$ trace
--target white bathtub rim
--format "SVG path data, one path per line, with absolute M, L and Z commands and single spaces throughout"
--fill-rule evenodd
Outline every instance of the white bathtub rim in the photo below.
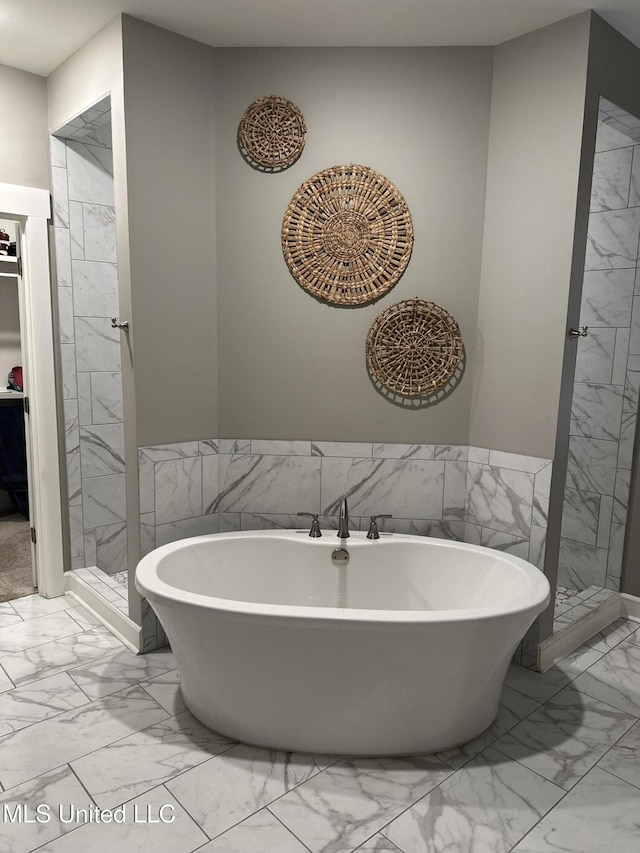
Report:
M 547 578 L 537 567 L 512 554 L 478 545 L 407 534 L 385 534 L 385 538 L 408 542 L 427 542 L 434 547 L 453 548 L 474 553 L 489 551 L 499 561 L 508 563 L 525 576 L 529 584 L 525 602 L 520 595 L 515 605 L 492 608 L 468 608 L 441 610 L 392 610 L 322 607 L 254 602 L 222 598 L 186 591 L 160 580 L 156 571 L 157 561 L 192 544 L 212 541 L 267 537 L 299 541 L 305 530 L 252 530 L 202 535 L 175 541 L 159 547 L 143 557 L 136 568 L 135 583 L 137 590 L 153 604 L 182 605 L 215 612 L 228 617 L 270 617 L 275 620 L 296 622 L 312 620 L 317 624 L 324 622 L 328 625 L 358 623 L 369 626 L 416 625 L 488 621 L 530 613 L 531 620 L 549 604 L 550 590 Z M 364 532 L 354 531 L 345 547 L 376 547 L 377 543 L 366 539 Z M 320 540 L 308 539 L 308 544 L 312 547 L 319 541 L 326 545 L 327 538 L 335 534 L 331 531 Z M 335 536 L 336 548 L 341 541 Z

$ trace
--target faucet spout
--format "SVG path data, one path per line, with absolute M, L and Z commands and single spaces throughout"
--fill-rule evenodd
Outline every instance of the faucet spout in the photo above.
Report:
M 348 509 L 346 495 L 341 502 L 339 513 L 338 530 L 337 536 L 341 539 L 349 538 L 350 535 L 348 527 Z

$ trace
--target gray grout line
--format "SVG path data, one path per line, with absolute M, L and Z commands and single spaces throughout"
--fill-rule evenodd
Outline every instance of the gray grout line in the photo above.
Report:
M 264 810 L 268 811 L 284 828 L 288 832 L 307 850 L 308 850 L 312 853 L 314 852 L 293 832 L 289 826 L 285 823 L 274 813 L 269 809 L 269 805 L 265 806 Z
M 595 766 L 601 771 L 606 773 L 618 780 L 640 790 L 640 786 L 620 776 L 607 768 L 600 767 L 599 762 Z M 599 761 L 606 756 L 604 754 Z

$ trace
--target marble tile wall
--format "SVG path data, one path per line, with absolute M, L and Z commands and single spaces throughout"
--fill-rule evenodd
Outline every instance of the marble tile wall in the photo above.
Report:
M 96 566 L 110 574 L 125 570 L 127 549 L 125 502 L 124 441 L 119 331 L 111 328 L 110 318 L 119 315 L 112 158 L 108 104 L 107 100 L 81 116 L 60 133 L 71 138 L 51 137 L 51 147 L 59 337 L 65 417 L 66 458 L 69 499 L 71 551 L 71 569 Z
M 368 529 L 370 514 L 392 513 L 393 519 L 379 520 L 380 529 L 391 532 L 411 533 L 472 542 L 509 551 L 542 567 L 551 469 L 551 460 L 462 446 L 215 439 L 139 448 L 141 534 L 144 552 L 182 537 L 206 533 L 250 529 L 304 527 L 307 522 L 296 515 L 301 511 L 319 513 L 322 527 L 336 528 L 341 497 L 348 497 L 351 526 L 355 529 Z
M 165 543 L 193 535 L 249 529 L 300 528 L 309 523 L 296 514 L 301 511 L 319 513 L 322 529 L 336 528 L 340 500 L 347 495 L 352 529 L 368 529 L 370 514 L 392 513 L 393 518 L 379 521 L 381 531 L 417 534 L 470 542 L 507 551 L 543 567 L 551 470 L 550 460 L 466 446 L 211 439 L 139 448 L 141 545 L 143 555 Z M 149 608 L 143 628 L 145 648 L 155 648 L 163 637 Z
M 593 176 L 587 252 L 583 285 L 580 326 L 588 326 L 588 336 L 579 339 L 573 392 L 568 469 L 564 501 L 558 584 L 582 591 L 594 585 L 618 590 L 619 585 L 638 402 L 638 380 L 640 376 L 640 274 L 638 270 L 638 244 L 640 236 L 640 133 L 640 122 L 604 100 L 601 109 Z

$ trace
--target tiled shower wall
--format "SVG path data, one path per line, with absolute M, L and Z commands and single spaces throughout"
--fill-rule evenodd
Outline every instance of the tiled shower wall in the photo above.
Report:
M 107 102 L 81 116 L 58 133 L 66 138 L 52 137 L 52 173 L 60 348 L 66 429 L 65 433 L 71 540 L 71 568 L 96 566 L 110 573 L 126 570 L 126 531 L 123 421 L 119 331 L 111 328 L 110 318 L 118 315 L 117 277 L 112 157 L 108 106 Z
M 265 528 L 301 528 L 309 522 L 296 516 L 299 511 L 319 513 L 322 528 L 336 528 L 340 501 L 347 494 L 352 529 L 368 529 L 370 514 L 392 513 L 394 518 L 380 521 L 380 530 L 418 534 L 472 542 L 508 551 L 543 567 L 551 468 L 550 460 L 463 446 L 244 440 L 223 439 L 139 448 L 141 531 L 143 552 L 179 538 L 206 533 Z
M 588 337 L 579 338 L 573 394 L 568 470 L 564 501 L 558 584 L 580 590 L 593 585 L 619 589 L 640 379 L 640 276 L 638 266 L 640 227 L 640 145 L 620 130 L 634 127 L 639 132 L 640 122 L 607 102 L 603 102 L 595 159 L 580 324 L 588 326 Z

